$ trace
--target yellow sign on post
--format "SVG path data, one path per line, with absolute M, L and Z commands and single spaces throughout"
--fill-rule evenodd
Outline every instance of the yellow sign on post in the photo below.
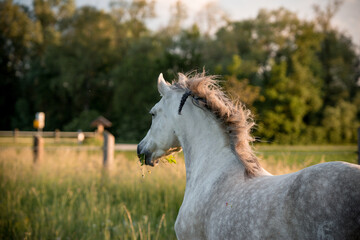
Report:
M 37 112 L 35 115 L 35 121 L 34 119 L 33 124 L 34 128 L 39 129 L 43 129 L 45 125 L 45 113 L 43 112 Z

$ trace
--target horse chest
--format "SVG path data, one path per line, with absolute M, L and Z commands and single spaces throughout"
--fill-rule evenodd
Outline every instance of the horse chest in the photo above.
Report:
M 202 214 L 195 210 L 196 211 L 191 211 L 189 209 L 185 210 L 180 210 L 175 223 L 175 231 L 178 239 L 205 239 L 204 234 L 204 228 Z
M 193 191 L 185 193 L 184 200 L 180 208 L 176 221 L 175 225 L 175 229 L 178 239 L 205 239 L 205 221 L 207 213 L 207 207 L 206 207 L 209 198 L 207 194 L 204 193 L 203 189 L 201 190 Z

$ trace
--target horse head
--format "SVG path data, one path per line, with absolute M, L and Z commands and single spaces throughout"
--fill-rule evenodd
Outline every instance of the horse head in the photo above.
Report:
M 178 139 L 175 133 L 175 126 L 178 115 L 177 111 L 180 101 L 181 93 L 172 89 L 170 84 L 164 80 L 163 76 L 161 73 L 158 78 L 158 91 L 162 97 L 160 101 L 151 109 L 150 113 L 152 117 L 152 121 L 151 126 L 143 140 L 138 144 L 137 153 L 140 159 L 146 158 L 144 164 L 152 166 L 157 164 L 161 158 L 171 154 L 171 153 L 180 151 L 181 147 Z

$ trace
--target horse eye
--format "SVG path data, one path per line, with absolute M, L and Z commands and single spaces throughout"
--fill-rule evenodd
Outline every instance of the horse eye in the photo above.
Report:
M 154 112 L 150 112 L 151 116 L 154 117 L 155 117 L 156 114 Z

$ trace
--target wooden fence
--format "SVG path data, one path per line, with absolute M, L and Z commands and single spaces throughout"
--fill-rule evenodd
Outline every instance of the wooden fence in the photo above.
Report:
M 12 131 L 0 131 L 0 137 L 14 137 L 15 140 L 18 137 L 34 137 L 33 143 L 34 155 L 34 162 L 40 161 L 42 157 L 43 153 L 44 143 L 42 137 L 59 138 L 78 138 L 79 134 L 83 134 L 85 138 L 92 138 L 96 136 L 96 132 L 63 132 L 58 130 L 54 131 L 45 131 L 41 132 L 33 131 L 21 131 L 16 130 Z M 111 167 L 115 150 L 130 151 L 136 151 L 136 144 L 115 144 L 115 139 L 113 135 L 105 130 L 104 135 L 104 144 L 102 148 L 103 150 L 103 165 L 107 168 Z M 360 126 L 358 129 L 358 164 L 360 164 Z
M 34 163 L 37 164 L 41 162 L 43 158 L 44 148 L 45 146 L 43 138 L 74 138 L 79 139 L 79 134 L 83 134 L 83 137 L 88 138 L 93 138 L 98 135 L 94 132 L 63 132 L 58 130 L 54 131 L 45 131 L 41 132 L 35 131 L 21 131 L 16 130 L 12 131 L 0 131 L 0 137 L 12 137 L 15 139 L 19 137 L 33 137 L 33 155 Z M 115 138 L 109 131 L 104 131 L 103 136 L 103 147 L 94 147 L 97 149 L 101 149 L 103 152 L 103 165 L 105 169 L 111 169 L 113 163 L 115 150 L 128 151 L 132 151 L 136 150 L 137 144 L 115 144 Z M 80 148 L 88 149 L 90 147 L 94 148 L 93 146 L 85 146 Z
M 105 131 L 103 134 L 103 144 L 102 148 L 103 154 L 103 167 L 108 170 L 111 169 L 113 163 L 115 146 L 115 139 L 113 135 L 109 132 Z M 33 135 L 33 149 L 34 163 L 38 163 L 42 161 L 44 149 L 44 143 L 42 133 L 38 133 Z M 81 132 L 74 132 L 76 133 L 71 132 L 67 132 L 67 134 L 63 135 L 58 132 L 56 132 L 56 133 L 61 136 L 56 136 L 58 137 L 62 136 L 71 137 L 76 136 L 79 140 L 79 134 L 84 134 Z M 93 137 L 96 135 L 92 136 Z
M 79 134 L 80 133 L 84 134 L 85 139 L 86 138 L 92 138 L 96 136 L 96 132 L 69 132 L 56 130 L 54 131 L 40 131 L 42 132 L 34 131 L 24 131 L 15 130 L 11 131 L 0 131 L 0 137 L 32 137 L 36 135 L 41 135 L 42 137 L 49 138 L 77 138 Z

